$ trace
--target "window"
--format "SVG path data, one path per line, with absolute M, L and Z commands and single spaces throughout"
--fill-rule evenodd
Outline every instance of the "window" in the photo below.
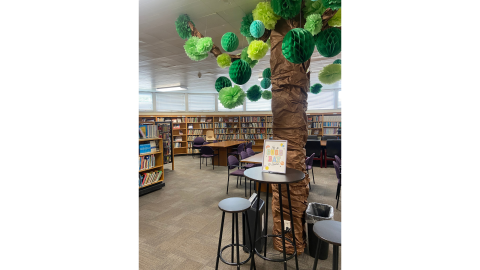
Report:
M 184 111 L 186 110 L 185 105 L 185 94 L 165 93 L 156 93 L 156 111 L 161 112 L 169 112 Z
M 341 95 L 342 91 L 338 91 L 337 94 L 338 92 L 338 108 L 341 108 Z
M 215 94 L 188 94 L 188 111 L 196 112 L 194 111 L 203 112 L 215 112 L 215 98 L 216 100 Z
M 153 102 L 152 93 L 150 92 L 140 92 L 139 95 L 139 111 L 153 111 Z
M 271 111 L 271 100 L 266 100 L 262 98 L 261 97 L 258 101 L 254 102 L 251 101 L 246 98 L 246 111 Z
M 335 91 L 333 90 L 323 90 L 318 94 L 313 94 L 310 92 L 308 92 L 308 110 L 313 110 L 330 109 L 334 109 L 335 95 Z
M 218 111 L 233 112 L 239 111 L 243 111 L 243 105 L 241 105 L 232 109 L 228 109 L 223 106 L 217 96 Z

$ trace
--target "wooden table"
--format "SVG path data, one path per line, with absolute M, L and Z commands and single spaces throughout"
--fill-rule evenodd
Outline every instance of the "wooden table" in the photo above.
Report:
M 232 148 L 246 142 L 247 141 L 224 141 L 222 142 L 212 143 L 204 145 L 207 146 L 211 147 L 215 150 L 219 150 L 214 152 L 218 154 L 219 154 L 218 159 L 214 157 L 214 165 L 221 166 L 227 166 L 227 163 L 228 153 L 232 151 L 231 147 Z

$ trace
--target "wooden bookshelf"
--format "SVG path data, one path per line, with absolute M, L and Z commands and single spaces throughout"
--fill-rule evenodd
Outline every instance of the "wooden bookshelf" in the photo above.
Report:
M 139 174 L 145 176 L 145 173 L 153 173 L 157 171 L 161 171 L 162 173 L 158 181 L 151 183 L 141 185 L 139 182 L 139 196 L 142 196 L 146 194 L 162 188 L 165 186 L 164 182 L 164 168 L 163 145 L 163 139 L 159 138 L 150 138 L 146 139 L 139 139 L 139 144 L 146 144 L 150 145 L 150 141 L 155 140 L 158 147 L 158 151 L 146 153 L 139 154 L 139 163 L 147 156 L 153 156 L 156 162 L 151 166 L 147 168 L 139 169 Z

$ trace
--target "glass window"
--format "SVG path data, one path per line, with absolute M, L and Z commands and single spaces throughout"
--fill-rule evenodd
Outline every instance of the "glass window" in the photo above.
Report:
M 156 93 L 156 111 L 161 112 L 170 112 L 185 111 L 185 94 L 165 93 Z
M 262 98 L 261 97 L 258 101 L 254 102 L 251 101 L 246 98 L 246 111 L 271 111 L 271 100 L 266 100 Z
M 196 112 L 194 111 L 203 112 L 215 112 L 215 98 L 216 100 L 215 94 L 188 94 L 188 111 Z
M 308 110 L 313 110 L 330 109 L 334 109 L 335 94 L 335 90 L 323 90 L 318 94 L 313 94 L 310 92 L 308 92 Z
M 139 111 L 153 111 L 153 102 L 152 93 L 150 92 L 140 92 L 139 95 Z

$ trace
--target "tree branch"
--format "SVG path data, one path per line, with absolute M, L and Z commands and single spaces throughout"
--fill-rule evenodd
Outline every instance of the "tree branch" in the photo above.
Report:
M 192 31 L 192 36 L 195 36 L 199 38 L 203 38 L 204 37 L 195 27 L 192 22 L 188 22 L 188 24 L 190 28 Z M 209 51 L 216 57 L 223 53 L 222 52 L 219 47 L 217 47 L 214 43 L 213 46 L 211 50 Z M 232 60 L 232 62 L 236 60 L 240 59 L 240 55 L 237 55 L 229 54 Z
M 335 11 L 329 8 L 322 14 L 322 23 L 323 25 L 321 31 L 328 29 L 333 27 L 328 25 L 328 21 L 336 14 L 338 10 L 335 10 Z

